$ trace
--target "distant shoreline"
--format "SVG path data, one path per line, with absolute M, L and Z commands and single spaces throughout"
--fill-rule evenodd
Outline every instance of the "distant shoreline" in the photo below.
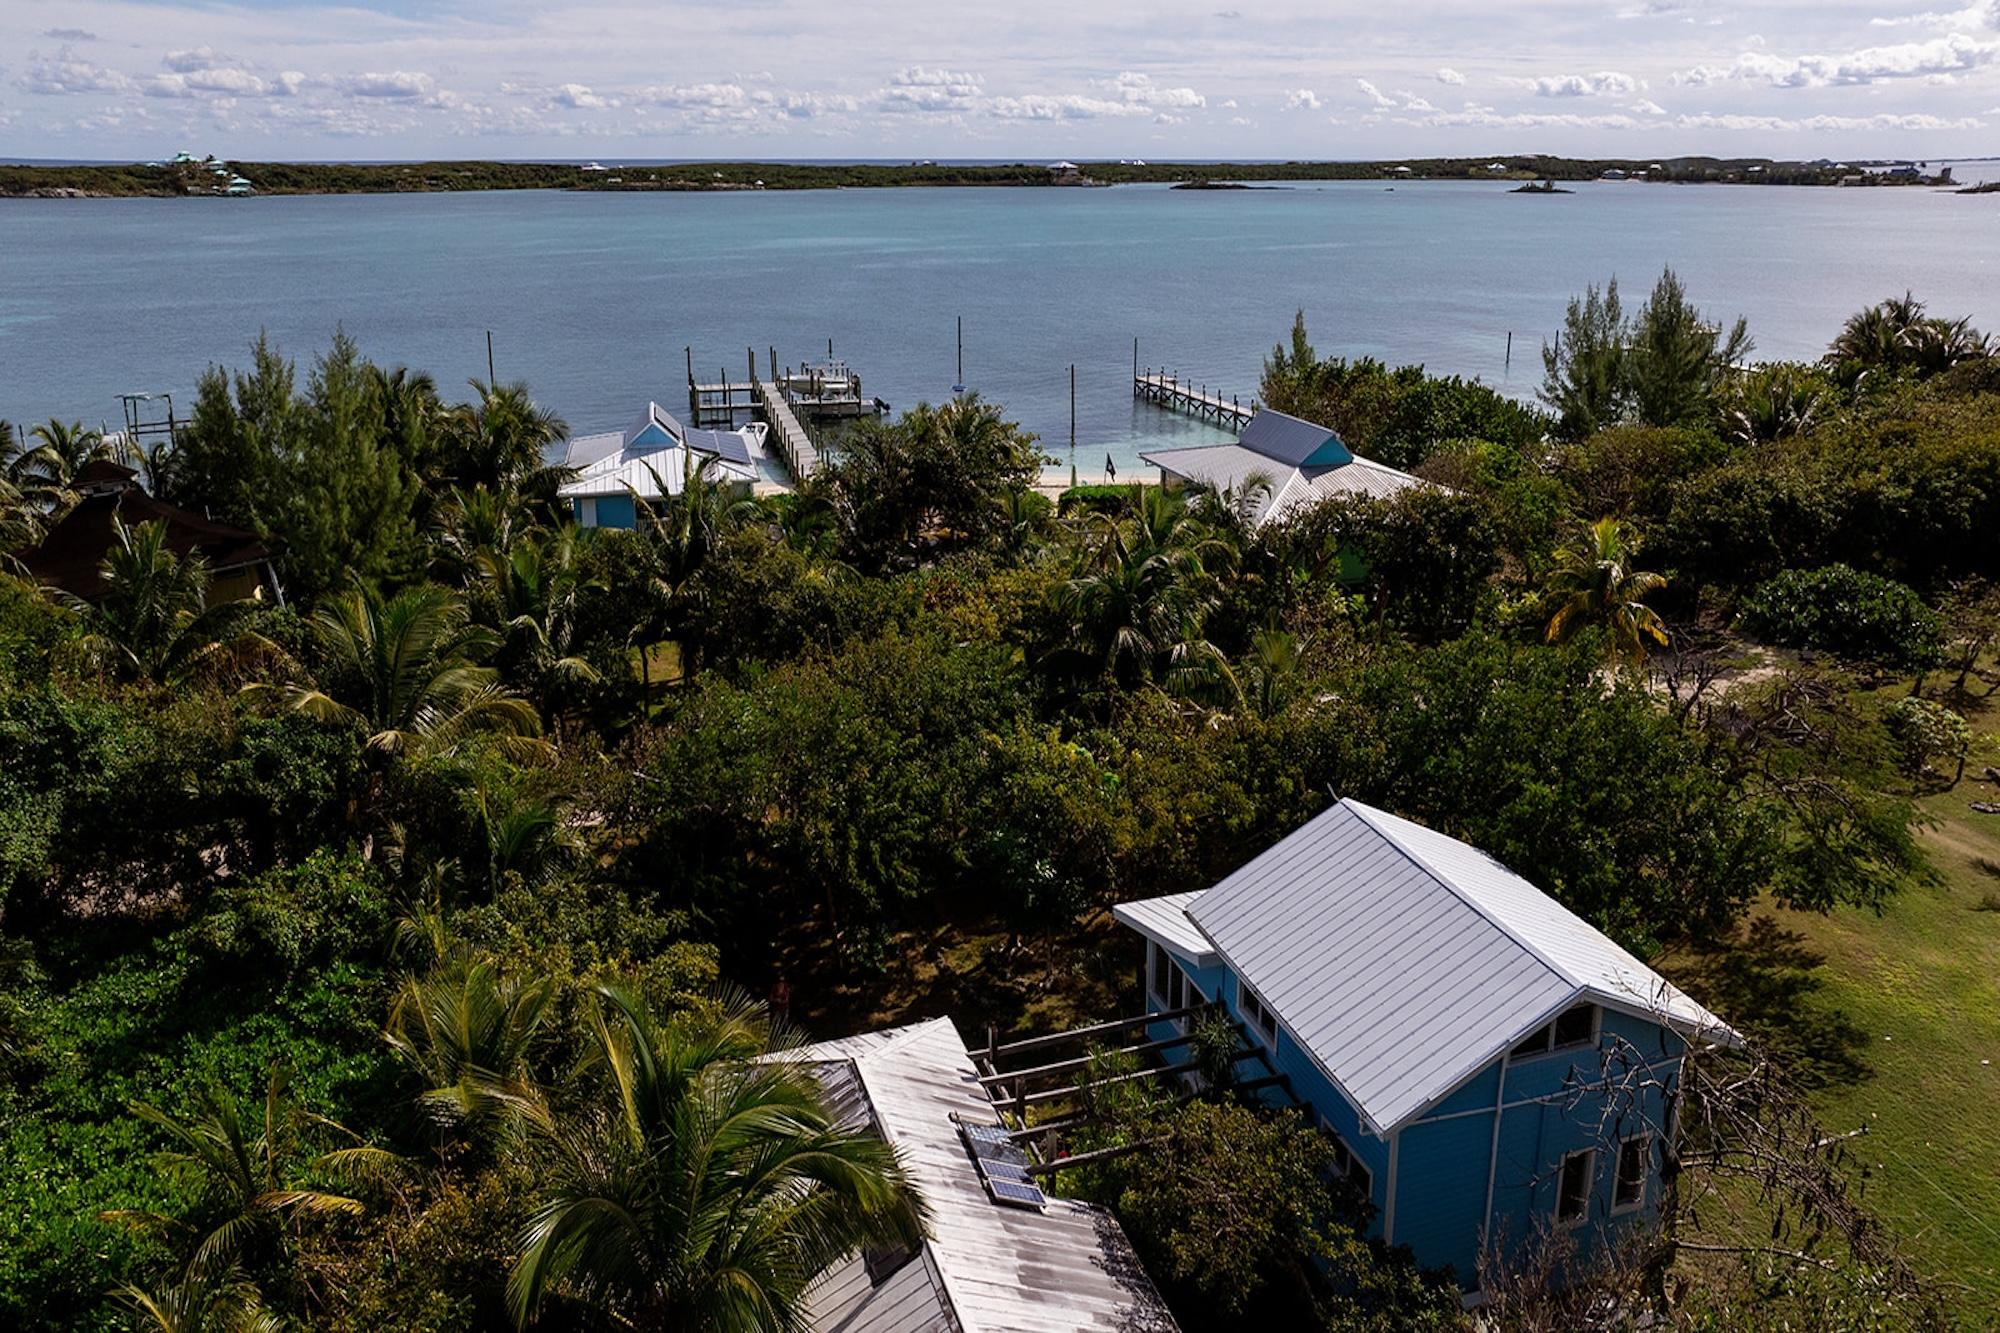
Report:
M 120 165 L 0 165 L 0 198 L 212 197 L 230 193 L 250 195 L 444 193 L 521 189 L 629 193 L 723 192 L 857 188 L 968 187 L 1073 188 L 1079 186 L 1152 183 L 1224 190 L 1234 183 L 1288 181 L 1482 181 L 1504 183 L 1605 180 L 1653 183 L 1887 188 L 1957 184 L 1944 176 L 1866 170 L 1877 163 L 1790 162 L 1761 158 L 1581 159 L 1512 155 L 1503 157 L 1229 163 L 1089 162 L 1057 169 L 1039 164 L 689 162 L 639 165 L 457 161 L 406 163 L 277 163 L 197 161 Z

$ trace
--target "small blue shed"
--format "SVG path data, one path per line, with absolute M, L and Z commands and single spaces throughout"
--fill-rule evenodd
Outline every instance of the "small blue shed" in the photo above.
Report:
M 1421 1264 L 1453 1267 L 1469 1302 L 1476 1301 L 1482 1253 L 1508 1259 L 1560 1236 L 1585 1260 L 1627 1229 L 1655 1216 L 1663 1139 L 1671 1136 L 1681 1060 L 1692 1044 L 1741 1042 L 1733 1030 L 1613 941 L 1491 857 L 1462 842 L 1351 799 L 1340 802 L 1208 890 L 1118 905 L 1116 918 L 1146 938 L 1145 992 L 1157 1012 L 1217 1001 L 1232 1014 L 1338 1146 L 1337 1161 L 1371 1200 L 1382 1239 L 1409 1246 Z

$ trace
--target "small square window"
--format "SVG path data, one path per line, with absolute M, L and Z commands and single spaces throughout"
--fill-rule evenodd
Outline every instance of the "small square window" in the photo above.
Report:
M 1594 1149 L 1568 1154 L 1563 1160 L 1560 1173 L 1556 1211 L 1556 1218 L 1559 1223 L 1579 1221 L 1587 1215 L 1594 1173 Z
M 1597 1030 L 1597 1008 L 1593 1005 L 1585 1004 L 1573 1007 L 1559 1016 L 1553 1025 L 1553 1045 L 1558 1048 L 1575 1045 L 1589 1044 L 1595 1041 Z
M 1635 1208 L 1643 1203 L 1651 1162 L 1651 1140 L 1649 1135 L 1625 1140 L 1620 1146 L 1617 1173 L 1614 1186 L 1614 1208 L 1621 1209 Z

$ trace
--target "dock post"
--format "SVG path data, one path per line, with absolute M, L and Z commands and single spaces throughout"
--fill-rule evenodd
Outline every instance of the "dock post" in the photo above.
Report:
M 746 347 L 746 355 L 748 379 L 748 383 L 751 387 L 751 393 L 754 400 L 754 388 L 757 381 L 755 356 L 754 358 L 754 348 Z
M 488 382 L 489 391 L 495 387 L 494 355 L 493 346 L 493 334 L 489 328 L 486 332 L 486 345 L 489 375 Z
M 1073 455 L 1076 445 L 1076 365 L 1072 363 L 1070 370 L 1070 446 Z
M 1511 329 L 1506 334 L 1506 345 L 1505 368 L 1511 369 L 1511 349 L 1513 337 Z
M 1133 371 L 1135 380 L 1137 380 L 1139 373 L 1139 340 L 1136 335 L 1133 340 Z

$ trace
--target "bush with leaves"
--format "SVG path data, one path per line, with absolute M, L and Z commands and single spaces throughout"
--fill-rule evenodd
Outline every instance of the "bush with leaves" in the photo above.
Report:
M 1838 564 L 1815 569 L 1788 571 L 1760 585 L 1743 605 L 1742 628 L 1764 641 L 1784 646 L 1822 651 L 1850 660 L 1903 669 L 1923 669 L 1936 664 L 1942 657 L 1942 621 L 1912 588 L 1893 580 Z
M 1973 733 L 1965 717 L 1942 704 L 1911 694 L 1896 701 L 1886 710 L 1885 721 L 1898 746 L 1903 770 L 1913 778 L 1919 778 L 1932 771 L 1933 765 L 1956 765 L 1948 785 L 1955 785 L 1962 778 Z

